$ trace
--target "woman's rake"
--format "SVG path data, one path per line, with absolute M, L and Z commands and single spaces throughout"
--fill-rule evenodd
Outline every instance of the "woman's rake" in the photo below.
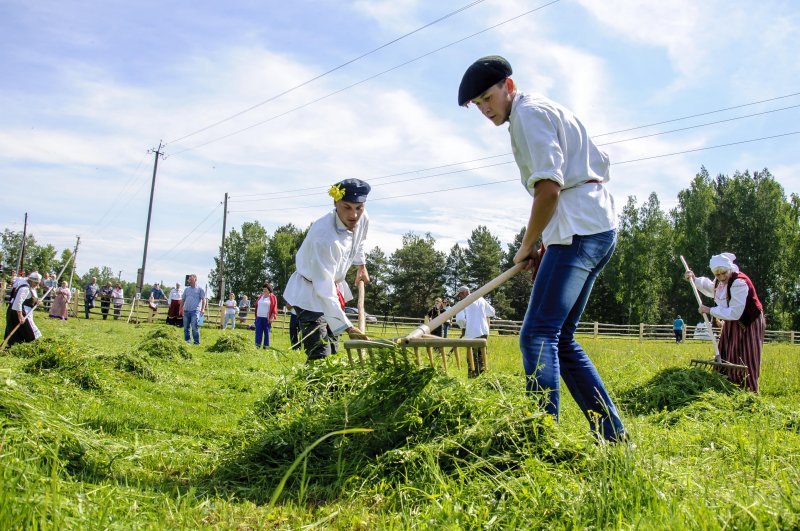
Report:
M 443 369 L 447 372 L 448 366 L 447 354 L 445 349 L 449 348 L 454 355 L 457 367 L 461 369 L 460 348 L 477 350 L 486 368 L 487 360 L 487 339 L 442 338 L 429 333 L 441 326 L 482 296 L 492 291 L 523 270 L 525 263 L 515 265 L 470 294 L 447 310 L 426 324 L 422 324 L 409 334 L 398 338 L 375 340 L 344 340 L 344 347 L 347 352 L 349 361 L 353 362 L 352 350 L 356 350 L 360 361 L 365 361 L 365 352 L 371 362 L 374 355 L 389 353 L 395 360 L 398 350 L 407 361 L 407 349 L 413 349 L 417 366 L 423 364 L 420 349 L 425 349 L 430 366 L 435 366 L 434 349 L 441 355 Z M 359 321 L 363 313 L 363 284 L 359 284 Z M 470 371 L 475 371 L 473 356 L 466 355 Z
M 714 353 L 714 359 L 710 360 L 691 359 L 690 366 L 696 366 L 710 370 L 717 370 L 729 373 L 742 370 L 746 373 L 747 367 L 743 365 L 733 364 L 722 360 L 719 352 L 717 340 L 710 320 L 707 314 L 703 313 L 702 315 L 713 345 Z M 692 278 L 688 278 L 691 285 L 698 305 L 703 304 L 696 286 Z M 680 258 L 687 272 L 691 271 L 684 257 L 681 254 Z

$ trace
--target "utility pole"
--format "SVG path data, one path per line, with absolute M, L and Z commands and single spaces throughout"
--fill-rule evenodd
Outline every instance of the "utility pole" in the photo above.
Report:
M 228 193 L 226 192 L 224 197 L 223 212 L 223 217 L 222 240 L 220 251 L 220 294 L 220 302 L 225 301 L 225 278 L 224 274 L 225 270 L 224 267 L 225 251 L 224 244 L 225 246 L 227 212 Z
M 75 267 L 77 259 L 77 255 L 80 242 L 80 237 L 78 234 L 72 261 L 72 265 L 68 286 L 70 289 L 71 287 L 72 280 L 74 276 Z
M 27 223 L 28 218 L 28 214 L 26 211 L 24 219 L 24 226 L 21 244 L 19 260 L 17 266 L 17 273 L 20 274 L 24 267 L 24 259 L 26 243 Z
M 122 270 L 120 270 L 118 276 L 118 282 L 121 282 L 121 276 Z
M 144 247 L 142 262 L 142 266 L 137 275 L 137 293 L 141 293 L 144 281 L 148 246 L 151 221 L 154 192 L 157 170 L 159 156 L 162 156 L 161 150 L 162 144 L 160 141 L 158 148 L 154 152 L 154 164 L 151 187 L 150 197 L 145 236 Z

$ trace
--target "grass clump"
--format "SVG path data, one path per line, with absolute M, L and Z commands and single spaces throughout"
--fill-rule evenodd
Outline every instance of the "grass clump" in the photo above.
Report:
M 39 340 L 21 345 L 14 345 L 15 355 L 21 355 L 32 359 L 21 368 L 27 373 L 40 375 L 52 373 L 56 373 L 85 390 L 102 391 L 106 389 L 111 376 L 102 362 L 92 355 L 84 354 L 73 340 L 64 338 L 57 338 L 50 340 Z
M 150 357 L 173 360 L 178 359 L 191 359 L 191 354 L 184 341 L 174 338 L 159 336 L 149 337 L 140 343 L 139 347 L 139 351 Z
M 68 479 L 96 479 L 105 475 L 104 471 L 110 462 L 103 448 L 96 443 L 96 437 L 91 433 L 75 425 L 51 410 L 47 399 L 40 395 L 32 395 L 12 380 L 6 380 L 0 387 L 0 420 L 3 430 L 3 447 L 14 450 L 10 452 L 4 452 L 6 459 L 12 458 L 20 470 L 31 469 L 37 475 L 56 476 Z M 11 466 L 7 461 L 5 466 Z
M 246 337 L 242 335 L 233 333 L 229 334 L 224 334 L 218 337 L 216 341 L 208 349 L 209 352 L 227 353 L 241 353 L 252 349 L 252 342 Z
M 339 361 L 327 361 L 299 370 L 295 376 L 282 382 L 256 405 L 240 440 L 234 441 L 235 451 L 217 470 L 213 478 L 215 488 L 230 489 L 234 494 L 263 502 L 302 450 L 316 444 L 303 463 L 302 472 L 289 479 L 285 489 L 321 500 L 348 494 L 354 484 L 401 483 L 442 475 L 460 475 L 465 467 L 477 476 L 515 468 L 531 456 L 548 461 L 570 462 L 582 459 L 580 447 L 559 438 L 558 429 L 551 417 L 534 410 L 532 402 L 520 392 L 516 379 L 512 384 L 516 392 L 504 393 L 510 380 L 496 379 L 490 384 L 479 381 L 465 383 L 431 369 L 402 364 L 347 365 Z M 372 431 L 319 440 L 331 432 L 361 427 Z
M 134 352 L 125 352 L 116 357 L 115 362 L 115 368 L 122 371 L 134 374 L 148 381 L 157 381 L 158 377 L 148 361 L 140 355 Z
M 687 368 L 673 367 L 661 371 L 646 382 L 628 389 L 620 393 L 619 400 L 620 406 L 630 413 L 644 415 L 664 410 L 670 411 L 684 407 L 702 398 L 704 394 L 709 391 L 725 394 L 731 394 L 736 387 L 721 374 L 696 368 Z

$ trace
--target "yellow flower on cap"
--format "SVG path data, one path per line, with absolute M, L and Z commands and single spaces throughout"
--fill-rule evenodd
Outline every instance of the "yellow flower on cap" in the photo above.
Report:
M 334 201 L 339 201 L 343 198 L 345 194 L 345 190 L 338 184 L 337 184 L 330 187 L 328 191 L 328 195 L 334 199 Z

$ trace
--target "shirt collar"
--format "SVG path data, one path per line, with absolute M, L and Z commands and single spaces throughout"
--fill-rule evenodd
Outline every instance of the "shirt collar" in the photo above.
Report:
M 341 220 L 338 215 L 338 213 L 334 209 L 333 213 L 335 221 L 335 227 L 336 231 L 341 233 L 345 231 L 350 232 L 350 231 L 346 226 Z
M 509 124 L 508 128 L 511 129 L 513 117 L 514 117 L 516 108 L 519 102 L 524 95 L 520 90 L 517 90 L 513 99 L 511 109 L 509 116 Z

